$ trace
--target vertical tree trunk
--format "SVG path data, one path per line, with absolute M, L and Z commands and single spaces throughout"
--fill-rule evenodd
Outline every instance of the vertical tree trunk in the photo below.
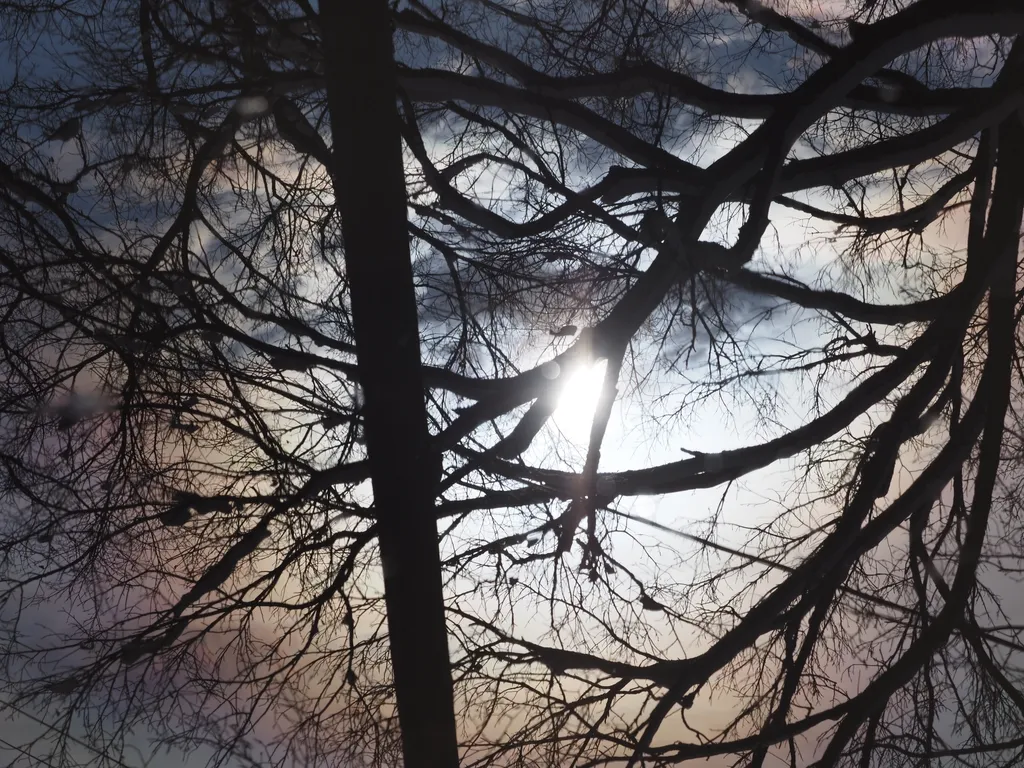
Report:
M 390 644 L 406 768 L 456 768 L 458 756 L 434 502 L 440 464 L 431 458 L 419 353 L 418 325 L 406 219 L 406 196 L 397 101 L 397 80 L 389 12 L 385 0 L 325 0 L 321 5 L 328 99 L 333 137 L 334 184 L 341 215 L 359 370 L 365 399 L 365 429 L 384 570 Z

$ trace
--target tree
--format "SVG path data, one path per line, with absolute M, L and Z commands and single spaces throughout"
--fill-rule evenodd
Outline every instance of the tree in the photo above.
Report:
M 69 729 L 84 720 L 105 762 L 116 762 L 137 728 L 184 748 L 212 745 L 214 761 L 436 765 L 664 764 L 711 758 L 742 765 L 1012 764 L 1021 748 L 1020 637 L 1009 585 L 1020 566 L 1018 248 L 1024 193 L 1020 44 L 1024 13 L 1012 0 L 871 0 L 822 11 L 779 2 L 440 2 L 312 4 L 258 0 L 17 3 L 1 10 L 9 64 L 0 103 L 0 257 L 3 433 L 2 628 L 7 699 Z M 669 459 L 693 422 L 717 406 L 736 413 L 737 429 Z M 581 441 L 563 435 L 579 379 L 597 385 Z M 703 513 L 669 526 L 650 498 L 686 500 Z M 772 491 L 778 499 L 737 528 L 734 504 Z M 616 449 L 637 429 L 640 456 Z M 56 742 L 48 757 L 68 759 L 67 742 Z

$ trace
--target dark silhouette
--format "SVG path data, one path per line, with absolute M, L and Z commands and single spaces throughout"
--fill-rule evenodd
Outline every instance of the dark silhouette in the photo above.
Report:
M 1019 244 L 1024 197 L 1023 7 L 1018 0 L 866 0 L 804 18 L 781 2 L 522 0 L 355 2 L 14 0 L 0 9 L 0 396 L 0 651 L 3 703 L 45 724 L 45 739 L 15 748 L 20 760 L 137 765 L 128 743 L 139 735 L 226 763 L 253 765 L 561 766 L 705 764 L 768 766 L 1013 765 L 1024 745 L 1018 574 L 1022 567 Z

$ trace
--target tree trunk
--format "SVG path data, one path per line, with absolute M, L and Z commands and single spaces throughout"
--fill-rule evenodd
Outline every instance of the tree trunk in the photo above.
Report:
M 432 459 L 419 354 L 418 324 L 406 218 L 406 195 L 397 100 L 397 80 L 389 12 L 385 0 L 335 0 L 320 4 L 334 157 L 334 185 L 341 214 L 359 370 L 365 401 L 365 430 L 384 571 L 390 645 L 406 768 L 454 768 L 459 764 L 434 503 L 440 464 Z

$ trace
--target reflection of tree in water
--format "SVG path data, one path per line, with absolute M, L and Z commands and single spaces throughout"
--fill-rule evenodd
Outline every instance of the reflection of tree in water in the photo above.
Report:
M 0 453 L 6 514 L 0 536 L 5 697 L 66 731 L 84 721 L 97 762 L 117 763 L 134 729 L 245 762 L 357 761 L 454 764 L 457 737 L 466 764 L 671 763 L 715 757 L 752 766 L 1012 761 L 1022 715 L 1009 580 L 1019 567 L 1016 252 L 1021 220 L 1020 9 L 1008 0 L 846 4 L 830 18 L 771 3 L 418 3 L 315 9 L 301 2 L 115 3 L 12 3 L 1 10 L 7 59 L 0 103 Z M 653 517 L 652 496 L 686 511 L 686 523 Z M 56 739 L 35 756 L 69 760 L 69 742 Z

